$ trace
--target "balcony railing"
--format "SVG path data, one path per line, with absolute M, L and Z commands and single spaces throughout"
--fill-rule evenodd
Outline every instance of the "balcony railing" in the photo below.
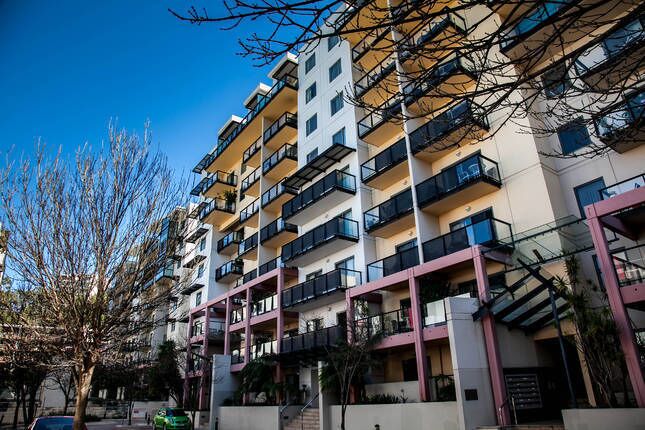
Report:
M 390 55 L 377 64 L 371 69 L 363 74 L 364 75 L 355 82 L 356 94 L 359 97 L 363 95 L 393 72 L 396 68 L 396 63 L 394 55 Z
M 210 321 L 209 325 L 208 334 L 209 338 L 214 339 L 223 339 L 225 332 L 225 323 L 221 321 Z
M 373 39 L 370 38 L 371 34 L 361 39 L 357 44 L 352 50 L 352 61 L 355 62 L 359 61 L 367 52 L 381 41 L 385 39 L 390 32 L 390 28 L 376 28 L 370 32 L 373 34 L 379 32 Z
M 394 167 L 407 159 L 407 151 L 405 139 L 404 137 L 361 165 L 361 180 L 365 183 Z
M 292 241 L 286 244 L 282 248 L 282 257 L 283 261 L 288 261 L 305 254 L 314 249 L 336 239 L 343 239 L 358 242 L 358 222 L 344 217 L 337 217 L 309 231 Z
M 238 349 L 231 350 L 231 364 L 239 364 L 244 363 L 245 351 L 244 349 L 240 348 Z
M 205 194 L 210 188 L 216 184 L 221 184 L 233 187 L 237 186 L 237 175 L 233 172 L 228 173 L 219 170 L 216 172 L 207 178 L 209 179 L 204 183 L 202 190 L 202 194 Z
M 242 307 L 237 309 L 233 309 L 231 312 L 230 317 L 230 324 L 235 324 L 241 322 L 245 319 L 246 315 L 246 307 L 244 306 Z
M 335 346 L 345 338 L 345 329 L 341 326 L 337 325 L 292 336 L 283 338 L 281 342 L 281 354 L 285 354 L 302 352 L 314 350 L 323 350 Z
M 218 281 L 225 277 L 229 275 L 236 275 L 243 276 L 243 260 L 231 260 L 226 263 L 218 268 L 217 267 L 216 274 L 216 280 Z
M 236 244 L 238 244 L 244 240 L 244 236 L 243 231 L 234 231 L 221 238 L 217 243 L 217 252 L 220 252 L 229 246 Z
M 645 245 L 637 245 L 629 248 L 615 251 L 612 252 L 612 259 L 618 280 L 621 287 L 644 283 L 645 281 Z
M 613 197 L 633 190 L 638 188 L 645 187 L 645 174 L 641 174 L 631 178 L 606 187 L 599 190 L 599 194 L 602 201 Z
M 500 240 L 512 238 L 512 231 L 509 223 L 493 218 L 488 218 L 473 224 L 463 227 L 423 243 L 423 249 L 424 261 L 430 261 L 470 247 L 478 244 L 485 245 L 497 244 Z
M 443 325 L 445 324 L 447 320 L 444 299 L 440 299 L 435 301 L 423 304 L 422 307 L 423 327 L 429 327 Z
M 238 279 L 238 283 L 235 287 L 240 286 L 249 282 L 256 278 L 258 275 L 258 271 L 257 269 L 253 269 L 243 274 L 245 275 Z
M 380 260 L 374 262 L 367 265 L 367 271 L 368 281 L 373 281 L 415 266 L 419 264 L 418 247 L 414 247 L 397 253 Z
M 265 207 L 278 198 L 283 195 L 288 194 L 295 196 L 298 194 L 298 190 L 288 186 L 284 186 L 284 180 L 273 186 L 268 190 L 261 195 L 261 201 L 262 207 Z
M 240 223 L 243 223 L 258 213 L 260 205 L 260 199 L 257 199 L 243 209 L 240 213 Z
M 421 208 L 431 203 L 438 201 L 463 189 L 477 182 L 484 181 L 496 186 L 501 186 L 501 181 L 497 163 L 479 154 L 475 154 L 429 178 L 416 186 L 417 201 Z
M 360 339 L 370 339 L 376 337 L 386 337 L 398 334 L 405 333 L 412 331 L 412 317 L 410 308 L 403 308 L 379 314 L 356 320 L 353 328 L 355 336 Z
M 454 27 L 460 34 L 467 34 L 467 28 L 464 18 L 454 12 L 448 11 L 448 8 L 444 8 L 434 20 L 427 24 L 423 24 L 424 28 L 420 28 L 418 31 L 414 30 L 411 31 L 414 35 L 410 41 L 404 44 L 405 51 L 401 54 L 400 61 L 404 62 L 414 54 L 411 54 L 419 49 L 428 42 L 432 40 L 443 32 L 450 26 Z
M 356 183 L 355 176 L 339 170 L 334 170 L 321 179 L 302 191 L 292 199 L 284 203 L 282 209 L 282 218 L 287 219 L 304 210 L 335 191 L 339 191 L 352 194 L 356 192 Z
M 398 194 L 392 198 L 382 203 L 375 207 L 370 209 L 364 213 L 364 226 L 366 231 L 370 232 L 375 230 L 412 212 L 414 205 L 413 206 L 412 192 L 409 187 L 407 190 Z
M 297 144 L 289 144 L 287 143 L 282 146 L 273 153 L 268 159 L 263 162 L 262 169 L 263 174 L 267 173 L 274 167 L 278 164 L 285 159 L 289 159 L 297 162 L 298 158 Z
M 238 245 L 238 256 L 241 256 L 254 249 L 258 247 L 258 233 L 256 232 L 247 238 Z
M 263 243 L 269 240 L 284 231 L 298 234 L 298 226 L 290 223 L 285 223 L 282 218 L 278 218 L 260 230 L 260 243 Z
M 279 256 L 259 266 L 258 270 L 259 276 L 272 271 L 278 268 L 283 268 L 287 267 L 282 261 L 281 257 Z
M 254 142 L 244 151 L 242 161 L 243 159 L 243 163 L 246 163 L 256 155 L 260 150 L 262 146 L 262 140 L 263 139 L 259 138 Z
M 414 155 L 428 148 L 462 126 L 467 125 L 476 125 L 483 129 L 488 130 L 489 126 L 482 108 L 469 100 L 464 100 L 455 106 L 444 112 L 422 126 L 413 131 L 410 135 L 411 150 Z
M 271 340 L 265 342 L 253 344 L 251 347 L 252 359 L 260 358 L 261 357 L 273 355 L 277 353 L 277 340 Z
M 503 51 L 511 48 L 541 28 L 549 22 L 559 18 L 562 11 L 569 7 L 573 0 L 559 0 L 555 1 L 546 1 L 540 4 L 533 9 L 523 18 L 509 30 L 501 36 L 501 47 Z
M 373 111 L 369 113 L 357 123 L 359 137 L 363 138 L 386 122 L 391 120 L 400 119 L 402 111 L 400 98 L 396 95 L 395 95 Z
M 240 193 L 244 193 L 253 185 L 260 179 L 261 173 L 261 169 L 257 168 L 242 181 L 240 188 Z
M 264 131 L 264 145 L 272 138 L 281 130 L 286 126 L 297 128 L 297 114 L 286 112 L 281 116 Z
M 645 113 L 645 91 L 633 94 L 625 97 L 625 102 L 610 110 L 611 112 L 601 117 L 595 121 L 596 128 L 598 136 L 603 140 L 612 140 L 618 137 L 625 132 L 628 128 L 642 124 Z
M 282 291 L 282 307 L 286 308 L 300 304 L 334 292 L 343 290 L 354 287 L 361 284 L 361 273 L 357 271 L 353 270 L 339 268 L 327 273 L 305 281 L 292 287 Z
M 272 311 L 277 309 L 277 293 L 272 295 L 264 298 L 251 303 L 251 316 L 258 316 Z
M 228 202 L 224 199 L 220 198 L 214 198 L 203 207 L 201 209 L 199 212 L 199 217 L 201 221 L 214 211 L 219 211 L 231 214 L 235 213 L 235 202 Z

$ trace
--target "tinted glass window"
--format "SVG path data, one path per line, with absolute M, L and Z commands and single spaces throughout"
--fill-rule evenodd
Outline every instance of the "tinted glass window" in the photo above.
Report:
M 44 418 L 37 420 L 34 430 L 72 430 L 73 418 L 69 417 L 56 417 L 54 418 Z
M 599 178 L 581 185 L 574 188 L 575 193 L 581 217 L 585 217 L 584 209 L 583 208 L 588 205 L 597 202 L 601 200 L 599 190 L 605 187 L 605 184 L 603 178 Z
M 341 65 L 341 61 L 339 58 L 329 69 L 329 82 L 333 81 L 336 77 L 340 75 L 342 71 Z
M 563 154 L 569 154 L 590 144 L 591 142 L 587 128 L 583 122 L 579 119 L 577 119 L 563 126 L 558 132 L 558 136 Z
M 341 92 L 331 99 L 330 104 L 331 110 L 331 114 L 332 116 L 343 108 L 344 104 L 343 93 Z
M 335 133 L 332 137 L 332 144 L 338 144 L 345 145 L 345 128 L 343 127 L 342 129 Z
M 167 412 L 167 416 L 171 416 L 182 417 L 186 416 L 186 414 L 184 410 L 182 409 L 168 409 Z
M 307 137 L 309 135 L 317 129 L 317 114 L 314 114 L 313 116 L 309 118 L 306 122 L 306 133 Z
M 315 82 L 309 86 L 306 90 L 305 96 L 306 102 L 307 103 L 313 99 L 316 95 L 316 84 Z
M 340 39 L 338 35 L 333 35 L 327 39 L 328 43 L 328 51 L 335 47 L 335 46 L 339 44 Z
M 315 53 L 308 57 L 307 60 L 305 62 L 305 73 L 309 73 L 308 72 L 315 67 L 316 62 Z
M 308 163 L 315 158 L 318 154 L 318 149 L 316 148 L 308 154 L 307 155 L 307 163 Z

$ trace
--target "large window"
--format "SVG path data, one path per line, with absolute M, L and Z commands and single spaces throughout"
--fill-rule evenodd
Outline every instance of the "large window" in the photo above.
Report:
M 306 59 L 305 64 L 305 73 L 309 73 L 308 72 L 315 67 L 316 63 L 315 53 L 313 53 Z
M 305 99 L 306 103 L 310 102 L 313 98 L 315 98 L 317 91 L 316 86 L 316 82 L 314 82 L 306 89 L 305 94 Z
M 580 213 L 582 218 L 585 218 L 584 207 L 590 204 L 597 202 L 601 200 L 599 190 L 605 187 L 605 183 L 602 177 L 578 186 L 574 188 L 574 191 L 578 205 Z
M 344 104 L 343 92 L 341 92 L 331 99 L 330 104 L 331 112 L 331 116 L 335 115 L 335 114 L 343 108 Z
M 587 128 L 581 119 L 577 119 L 565 125 L 558 130 L 558 136 L 563 154 L 569 154 L 590 144 L 591 142 Z
M 317 114 L 315 114 L 309 118 L 306 122 L 306 135 L 308 136 L 312 133 L 317 129 Z
M 329 82 L 331 82 L 342 73 L 341 61 L 339 58 L 329 69 Z
M 335 133 L 332 137 L 332 145 L 337 144 L 345 145 L 345 128 L 343 127 L 342 129 Z

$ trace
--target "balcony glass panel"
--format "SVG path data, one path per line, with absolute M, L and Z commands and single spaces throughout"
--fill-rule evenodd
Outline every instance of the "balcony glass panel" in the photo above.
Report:
M 610 198 L 633 190 L 638 188 L 645 187 L 645 174 L 641 174 L 634 177 L 604 188 L 599 191 L 601 200 L 605 200 Z
M 367 266 L 367 271 L 368 281 L 373 281 L 415 266 L 419 264 L 418 247 L 415 247 L 402 251 L 378 261 L 372 263 Z
M 503 35 L 501 45 L 502 49 L 508 49 L 538 29 L 549 20 L 571 4 L 574 0 L 559 0 L 557 1 L 546 1 L 535 8 L 531 11 L 512 28 Z
M 246 315 L 246 309 L 247 308 L 243 307 L 241 308 L 232 310 L 230 316 L 230 324 L 235 324 L 241 322 L 245 319 Z
M 364 226 L 366 231 L 368 232 L 399 218 L 413 210 L 413 202 L 411 188 L 398 194 L 394 197 L 367 211 L 364 214 Z
M 337 190 L 352 193 L 356 193 L 356 183 L 355 176 L 338 170 L 335 170 L 330 173 L 307 188 L 303 190 L 291 200 L 283 204 L 282 211 L 283 218 L 287 219 L 317 202 L 329 194 Z
M 268 240 L 284 231 L 286 231 L 294 233 L 298 233 L 298 226 L 289 223 L 285 223 L 282 218 L 278 218 L 260 230 L 260 244 Z
M 257 168 L 249 175 L 243 180 L 240 189 L 241 193 L 243 193 L 247 190 L 260 179 L 261 173 L 261 169 Z
M 308 280 L 282 291 L 282 304 L 283 308 L 289 307 L 328 294 L 341 290 L 354 287 L 361 283 L 361 273 L 354 270 L 344 269 L 340 268 Z
M 361 165 L 361 177 L 363 182 L 366 182 L 404 161 L 407 159 L 407 152 L 405 138 L 401 139 Z
M 297 144 L 285 144 L 277 150 L 266 160 L 263 163 L 262 171 L 265 174 L 271 170 L 275 166 L 285 159 L 290 159 L 297 162 L 298 157 L 297 148 Z
M 241 349 L 237 349 L 231 350 L 231 364 L 239 364 L 244 363 L 244 359 L 245 353 L 244 349 L 239 348 Z
M 221 239 L 217 243 L 217 251 L 219 252 L 231 245 L 235 244 L 239 244 L 244 239 L 244 235 L 242 231 L 235 231 L 228 234 Z
M 301 236 L 283 246 L 282 251 L 282 257 L 284 262 L 304 254 L 311 250 L 332 240 L 337 239 L 346 239 L 356 241 L 358 240 L 358 222 L 347 218 L 337 217 L 307 232 Z
M 258 233 L 255 233 L 251 235 L 251 236 L 247 238 L 238 245 L 238 255 L 242 255 L 257 247 L 258 243 Z
M 645 282 L 645 245 L 638 245 L 630 248 L 614 251 L 612 253 L 612 259 L 618 280 L 621 287 L 638 284 Z
M 228 202 L 224 199 L 218 198 L 214 198 L 209 201 L 206 205 L 201 208 L 199 212 L 199 216 L 200 220 L 206 218 L 209 214 L 215 210 L 225 212 L 231 214 L 235 213 L 235 202 Z
M 277 309 L 277 293 L 272 295 L 264 298 L 260 300 L 254 301 L 251 305 L 251 317 L 256 316 L 264 314 L 272 311 Z
M 228 173 L 219 170 L 216 172 L 207 178 L 209 179 L 204 183 L 203 189 L 202 187 L 202 192 L 206 192 L 210 187 L 217 183 L 222 183 L 220 184 L 228 185 L 234 187 L 237 185 L 237 175 L 233 172 Z
M 243 209 L 240 213 L 240 222 L 243 223 L 257 213 L 258 213 L 260 205 L 260 199 L 256 199 L 255 201 Z
M 260 358 L 260 357 L 272 355 L 277 353 L 277 340 L 272 340 L 264 342 L 255 344 L 251 346 L 252 353 L 252 359 Z
M 282 261 L 281 257 L 276 257 L 276 258 L 269 261 L 259 266 L 258 273 L 259 271 L 259 276 L 269 272 L 278 268 L 283 268 L 287 267 Z
M 423 304 L 422 307 L 423 327 L 428 327 L 442 325 L 446 323 L 446 311 L 444 301 L 444 299 L 440 299 L 435 301 Z
M 400 101 L 398 96 L 394 96 L 381 105 L 375 111 L 368 114 L 357 123 L 359 137 L 363 138 L 387 121 L 400 119 L 402 111 Z
M 216 271 L 216 280 L 219 280 L 228 275 L 232 274 L 239 275 L 243 274 L 243 260 L 231 260 L 218 268 Z
M 611 110 L 611 112 L 595 121 L 598 134 L 601 139 L 611 138 L 622 131 L 642 121 L 645 110 L 645 91 L 626 97 L 626 102 Z
M 279 197 L 287 193 L 295 196 L 298 194 L 298 190 L 292 187 L 286 186 L 284 184 L 284 180 L 269 188 L 270 189 L 264 192 L 261 197 L 261 203 L 263 208 Z
M 273 123 L 268 129 L 264 131 L 264 143 L 271 139 L 281 129 L 286 126 L 297 128 L 297 115 L 292 113 L 286 112 Z
M 357 96 L 361 96 L 396 69 L 395 57 L 392 55 L 387 57 L 368 71 L 360 78 L 355 82 L 356 94 Z
M 262 140 L 263 139 L 259 138 L 246 149 L 243 154 L 243 163 L 249 162 L 247 161 L 254 157 L 253 156 L 259 152 L 262 146 Z
M 410 308 L 402 308 L 392 311 L 383 313 L 356 320 L 354 323 L 354 332 L 356 337 L 362 339 L 369 339 L 375 337 L 386 337 L 398 334 L 405 333 L 412 331 L 412 314 Z
M 337 345 L 341 340 L 345 338 L 345 329 L 341 326 L 336 325 L 318 330 L 283 338 L 281 344 L 281 353 L 295 353 L 315 349 L 322 349 Z

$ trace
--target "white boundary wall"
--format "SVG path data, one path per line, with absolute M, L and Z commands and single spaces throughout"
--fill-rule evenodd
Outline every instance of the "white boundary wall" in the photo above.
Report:
M 353 430 L 373 430 L 378 423 L 381 430 L 392 430 L 396 429 L 415 430 L 455 430 L 459 429 L 457 406 L 456 402 L 434 402 L 429 403 L 384 404 L 368 405 L 354 405 L 348 406 L 346 414 L 346 428 Z M 331 407 L 331 430 L 336 430 L 340 428 L 341 414 L 341 406 L 336 405 Z

